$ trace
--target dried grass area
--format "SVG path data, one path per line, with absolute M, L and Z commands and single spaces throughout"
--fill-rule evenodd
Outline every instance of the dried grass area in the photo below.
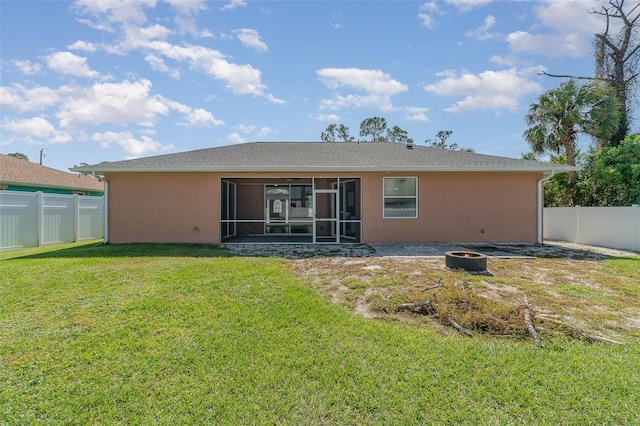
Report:
M 334 302 L 344 305 L 366 317 L 397 321 L 416 326 L 433 328 L 444 334 L 456 334 L 461 331 L 453 327 L 451 321 L 474 334 L 490 335 L 502 338 L 531 339 L 524 318 L 528 307 L 536 330 L 542 337 L 561 334 L 581 338 L 593 337 L 622 342 L 637 342 L 640 338 L 640 285 L 637 273 L 616 270 L 603 259 L 610 257 L 605 254 L 589 252 L 562 247 L 531 247 L 509 248 L 514 254 L 533 257 L 488 258 L 488 275 L 476 275 L 462 271 L 451 271 L 444 267 L 444 257 L 321 257 L 292 260 L 291 270 L 306 283 Z M 405 304 L 416 304 L 413 309 Z

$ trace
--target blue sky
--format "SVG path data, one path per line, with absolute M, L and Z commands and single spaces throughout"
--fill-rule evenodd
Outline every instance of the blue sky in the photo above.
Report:
M 409 1 L 315 1 L 83 0 L 75 1 L 0 1 L 0 63 L 1 153 L 22 152 L 36 163 L 43 148 L 44 165 L 64 170 L 77 164 L 119 160 L 253 141 L 318 141 L 323 130 L 331 123 L 344 123 L 357 139 L 361 120 L 378 115 L 408 131 L 416 143 L 422 144 L 441 130 L 454 131 L 449 141 L 482 153 L 518 158 L 529 149 L 522 137 L 528 107 L 543 91 L 558 86 L 560 80 L 539 75 L 540 70 L 562 74 L 593 75 L 592 34 L 604 30 L 604 18 L 587 12 L 593 8 L 599 10 L 604 1 L 495 1 L 487 0 Z

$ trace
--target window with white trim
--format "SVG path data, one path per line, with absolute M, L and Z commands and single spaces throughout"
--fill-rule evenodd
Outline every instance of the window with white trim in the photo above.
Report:
M 384 218 L 417 218 L 417 204 L 418 200 L 417 191 L 417 177 L 383 177 L 383 204 L 384 202 L 383 215 Z

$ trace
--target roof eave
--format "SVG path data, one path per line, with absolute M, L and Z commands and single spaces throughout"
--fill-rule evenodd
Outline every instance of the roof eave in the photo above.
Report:
M 25 186 L 37 188 L 65 189 L 66 190 L 89 191 L 100 192 L 104 192 L 104 188 L 98 188 L 79 186 L 58 185 L 52 184 L 45 184 L 36 182 L 16 181 L 4 180 L 0 179 L 0 183 L 9 185 L 20 186 Z
M 463 168 L 451 167 L 401 167 L 392 169 L 371 167 L 344 167 L 340 168 L 334 167 L 221 167 L 217 168 L 209 167 L 139 167 L 115 168 L 103 167 L 89 170 L 85 167 L 81 168 L 73 168 L 69 170 L 80 172 L 113 173 L 225 173 L 233 172 L 238 173 L 342 173 L 347 172 L 352 173 L 381 172 L 385 173 L 392 172 L 529 172 L 533 173 L 548 172 L 562 173 L 577 170 L 575 166 L 560 165 L 531 168 L 527 167 L 467 167 Z

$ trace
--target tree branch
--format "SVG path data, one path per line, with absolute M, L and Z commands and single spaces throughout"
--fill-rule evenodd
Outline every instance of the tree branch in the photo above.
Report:
M 579 76 L 569 75 L 561 75 L 548 73 L 545 71 L 540 71 L 539 70 L 538 75 L 543 75 L 556 78 L 567 78 L 580 80 L 601 81 L 609 82 L 612 81 L 611 79 L 596 77 Z
M 540 339 L 533 324 L 531 312 L 533 310 L 531 305 L 527 294 L 525 292 L 524 299 L 525 304 L 524 307 L 524 319 L 525 325 L 536 347 L 540 347 L 541 343 Z

